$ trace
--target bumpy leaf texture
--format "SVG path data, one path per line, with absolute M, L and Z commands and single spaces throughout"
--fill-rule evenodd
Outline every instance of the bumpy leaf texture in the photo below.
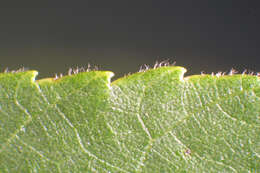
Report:
M 228 75 L 222 76 L 202 75 L 183 77 L 186 70 L 181 67 L 174 67 L 163 67 L 133 74 L 109 83 L 113 73 L 104 71 L 83 72 L 75 75 L 67 76 L 56 80 L 52 79 L 46 79 L 35 81 L 36 71 L 0 74 L 0 172 L 140 172 L 255 172 L 260 171 L 260 117 L 260 78 L 252 75 Z

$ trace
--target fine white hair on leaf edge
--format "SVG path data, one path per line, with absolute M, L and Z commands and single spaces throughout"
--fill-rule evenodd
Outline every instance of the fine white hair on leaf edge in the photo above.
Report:
M 220 71 L 216 73 L 212 72 L 211 75 L 214 76 L 219 77 L 227 75 L 233 76 L 231 75 L 239 74 L 239 72 L 233 68 L 228 72 L 230 73 L 222 72 Z M 248 71 L 246 68 L 241 74 L 242 75 L 258 76 L 259 78 L 259 72 Z M 201 75 L 205 75 L 205 74 L 202 70 Z
M 4 73 L 15 73 L 24 72 L 29 70 L 29 68 L 23 67 L 22 67 L 17 70 L 9 70 L 8 66 L 7 68 L 4 69 Z
M 97 65 L 96 67 L 95 65 L 92 69 L 90 64 L 89 63 L 87 67 L 78 67 L 78 66 L 75 68 L 69 68 L 68 73 L 68 75 L 78 74 L 78 73 L 82 72 L 97 71 L 98 69 Z
M 142 65 L 139 70 L 138 72 L 144 72 L 150 69 L 155 69 L 162 67 L 173 66 L 176 64 L 175 60 L 172 64 L 169 59 L 165 59 L 167 60 L 159 61 L 161 62 L 156 61 L 152 68 L 150 68 L 150 66 L 146 64 Z
M 90 64 L 88 64 L 87 67 L 78 67 L 78 66 L 74 68 L 69 68 L 68 72 L 67 73 L 68 76 L 74 75 L 79 73 L 84 72 L 97 71 L 98 69 L 98 67 L 97 66 L 93 66 L 93 67 L 92 69 Z M 62 72 L 61 74 L 57 75 L 59 74 L 55 74 L 54 80 L 56 80 L 63 77 L 63 76 Z

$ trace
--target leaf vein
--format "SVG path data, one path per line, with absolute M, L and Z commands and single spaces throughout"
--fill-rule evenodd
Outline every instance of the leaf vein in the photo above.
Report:
M 102 159 L 101 159 L 95 155 L 85 148 L 84 144 L 83 143 L 76 127 L 75 128 L 72 122 L 70 122 L 70 121 L 64 113 L 59 109 L 57 104 L 54 104 L 55 109 L 56 109 L 61 116 L 73 130 L 75 133 L 79 144 L 81 149 L 82 149 L 82 151 L 95 159 L 109 166 L 119 170 L 123 172 L 128 172 L 119 167 L 113 165 L 106 161 Z M 41 87 L 38 87 L 46 102 L 50 104 L 47 98 L 43 93 L 40 88 Z
M 19 127 L 21 128 L 16 129 L 14 133 L 10 135 L 10 136 L 1 146 L 0 153 L 4 150 L 5 146 L 12 141 L 19 132 L 22 131 L 25 126 L 29 124 L 32 120 L 32 116 L 27 110 L 27 109 L 20 104 L 17 98 L 17 94 L 19 86 L 21 82 L 22 81 L 19 81 L 16 86 L 15 89 L 15 93 L 14 102 L 17 107 L 19 107 L 19 109 L 23 111 L 28 117 L 28 119 L 26 116 L 26 120 L 24 120 L 23 124 Z
M 221 100 L 225 100 L 227 98 L 233 97 L 239 94 L 237 93 L 236 93 L 222 97 L 217 100 L 209 102 L 205 104 L 200 107 L 197 107 L 195 111 L 194 109 L 194 113 L 197 112 L 201 112 L 206 107 L 211 104 L 214 105 L 214 104 L 217 105 Z M 174 130 L 174 128 L 178 125 L 182 123 L 186 120 L 193 116 L 193 114 L 190 114 L 176 122 L 172 125 L 172 128 L 168 129 L 165 133 L 153 139 L 153 140 L 157 140 L 166 135 L 173 130 Z M 241 124 L 246 124 L 246 125 L 250 126 L 252 125 L 248 123 L 241 120 L 238 120 L 234 118 L 237 121 L 241 121 L 243 123 Z M 239 93 L 248 91 L 246 90 L 242 90 L 244 91 L 240 91 Z M 229 118 L 233 118 L 234 117 L 231 117 Z

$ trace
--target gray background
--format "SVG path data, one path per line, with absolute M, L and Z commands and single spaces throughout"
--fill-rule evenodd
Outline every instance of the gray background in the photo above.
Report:
M 53 76 L 57 73 L 66 73 L 69 67 L 85 66 L 89 63 L 98 66 L 100 70 L 109 70 L 116 73 L 116 78 L 128 73 L 138 71 L 141 65 L 145 64 L 152 65 L 157 61 L 168 59 L 176 61 L 178 65 L 184 66 L 189 70 L 187 74 L 196 74 L 202 71 L 207 73 L 221 71 L 229 71 L 232 67 L 241 72 L 245 69 L 257 72 L 260 68 L 260 33 L 260 10 L 258 1 L 244 0 L 217 0 L 204 1 L 198 0 L 178 0 L 123 1 L 101 1 L 91 1 L 19 1 L 7 3 L 0 5 L 0 72 L 7 68 L 13 70 L 23 67 L 40 71 L 38 78 Z

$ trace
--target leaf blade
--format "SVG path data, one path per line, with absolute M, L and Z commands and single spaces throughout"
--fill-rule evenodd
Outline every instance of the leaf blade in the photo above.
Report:
M 247 75 L 219 76 L 212 76 L 208 75 L 183 77 L 186 70 L 181 67 L 161 67 L 125 77 L 115 81 L 110 84 L 111 72 L 88 72 L 62 78 L 55 81 L 48 79 L 34 82 L 36 72 L 28 72 L 0 75 L 0 102 L 1 110 L 0 115 L 1 131 L 0 169 L 6 172 L 19 171 L 66 172 L 73 171 L 82 172 L 86 171 L 97 172 L 176 172 L 186 171 L 213 172 L 224 171 L 231 172 L 255 170 L 259 170 L 259 150 L 257 146 L 260 141 L 258 135 L 260 131 L 259 126 L 260 100 L 258 94 L 260 83 L 259 77 Z

